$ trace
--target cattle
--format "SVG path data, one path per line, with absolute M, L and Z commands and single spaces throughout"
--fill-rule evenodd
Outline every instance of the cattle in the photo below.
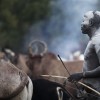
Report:
M 33 95 L 32 100 L 76 100 L 76 98 L 71 95 L 61 84 L 54 82 L 44 79 L 34 79 L 36 80 L 32 80 L 34 87 L 33 91 L 34 91 Z
M 65 79 L 58 78 L 46 77 L 41 77 L 41 75 L 50 75 L 63 76 L 68 77 L 69 75 L 63 66 L 60 60 L 59 61 L 57 57 L 54 53 L 50 52 L 46 52 L 48 51 L 39 54 L 35 53 L 37 54 L 32 53 L 32 49 L 30 54 L 29 52 L 29 55 L 19 54 L 14 54 L 16 55 L 12 57 L 14 58 L 10 61 L 15 65 L 17 65 L 15 66 L 22 70 L 33 79 L 37 79 L 41 78 L 50 80 L 51 81 L 63 84 L 65 81 Z M 71 74 L 77 72 L 81 72 L 82 70 L 83 61 L 81 60 L 77 60 L 79 61 L 64 61 L 65 66 L 66 66 L 70 73 Z M 76 87 L 72 85 L 74 84 L 72 84 L 68 82 L 67 81 L 66 89 L 76 96 L 75 92 L 77 91 L 72 88 L 72 87 Z M 34 82 L 33 85 L 34 87 Z
M 4 48 L 2 52 L 0 52 L 0 59 L 6 59 L 4 60 L 8 61 L 12 63 L 18 68 L 23 71 L 29 76 L 31 76 L 31 72 L 29 68 L 27 67 L 26 63 L 28 56 L 25 54 L 20 53 L 16 53 L 10 49 L 9 48 L 5 48 L 5 50 Z
M 69 75 L 68 73 L 62 64 L 60 60 L 58 60 L 57 56 L 54 54 L 50 52 L 46 52 L 46 53 L 43 54 L 45 55 L 35 55 L 29 56 L 26 63 L 29 68 L 32 72 L 32 78 L 34 79 L 38 79 L 40 78 L 49 80 L 53 82 L 61 83 L 61 84 L 65 83 L 65 80 L 64 78 L 47 77 L 41 76 L 42 75 L 48 75 L 61 76 L 68 77 Z M 64 61 L 64 63 L 68 70 L 70 74 L 77 72 L 81 72 L 82 71 L 83 61 L 84 60 L 77 60 L 73 61 Z M 67 83 L 65 88 L 75 96 L 77 96 L 76 91 L 76 89 L 73 89 L 77 87 L 73 84 L 67 81 L 66 82 Z
M 33 56 L 33 60 L 32 57 L 30 61 L 28 58 L 29 57 L 26 55 L 21 54 L 17 54 L 17 56 L 16 54 L 13 60 L 10 60 L 15 62 L 11 62 L 18 67 L 18 68 L 22 70 L 28 74 L 27 72 L 28 70 L 27 71 L 28 67 L 26 66 L 26 62 L 27 58 L 29 61 L 28 60 L 29 65 L 31 60 L 32 61 L 32 65 L 34 61 L 35 63 L 40 64 L 40 59 L 37 58 L 41 58 L 41 55 L 37 56 L 39 55 Z M 48 60 L 52 61 L 50 60 L 55 60 L 59 61 L 56 56 L 52 53 L 45 53 L 44 56 L 45 57 L 41 60 L 46 61 L 44 60 L 50 61 Z M 40 87 L 43 87 L 42 85 L 44 84 L 40 82 L 42 81 L 41 80 L 39 81 L 38 81 L 40 85 L 39 86 L 39 87 L 38 87 L 34 84 L 38 82 L 35 80 L 33 82 L 33 86 L 35 89 L 33 91 L 39 90 L 40 92 Z M 39 78 L 40 74 L 40 72 L 36 72 L 38 73 L 33 72 L 33 74 L 31 78 L 34 79 L 35 79 Z M 52 92 L 48 92 L 47 95 L 52 95 L 53 91 L 57 92 L 56 91 L 56 86 L 54 87 L 53 85 L 53 90 L 50 90 L 50 87 L 49 90 L 51 91 Z M 34 99 L 33 100 L 36 98 L 37 98 L 36 100 L 39 100 L 38 99 L 38 97 L 37 96 L 37 95 L 33 93 Z M 48 84 L 49 87 L 49 83 L 52 84 L 52 82 L 49 82 L 45 84 Z M 37 75 L 39 73 L 39 76 L 36 77 L 35 75 Z M 30 70 L 33 71 L 33 68 L 32 70 L 30 66 Z M 59 95 L 57 94 L 53 95 L 55 96 Z M 72 91 L 72 90 L 70 92 L 74 93 Z M 46 89 L 47 92 L 48 90 L 48 89 Z M 44 94 L 39 93 L 42 95 Z M 68 90 L 69 92 L 69 87 Z M 57 89 L 59 89 L 58 87 Z M 44 93 L 46 93 L 45 91 Z M 48 98 L 47 100 L 49 100 Z
M 45 74 L 48 75 L 55 75 L 68 77 L 68 73 L 67 72 L 63 66 L 60 60 L 59 61 L 57 57 L 54 53 L 50 52 L 45 51 L 48 49 L 44 49 L 45 50 L 41 52 L 41 50 L 44 50 L 42 49 L 40 49 L 40 51 L 36 49 L 35 51 L 36 51 L 40 54 L 35 53 L 37 52 L 33 53 L 31 48 L 28 50 L 30 51 L 28 55 L 20 54 L 21 53 L 17 54 L 15 52 L 15 54 L 10 51 L 12 50 L 6 50 L 6 56 L 7 54 L 10 55 L 14 54 L 14 56 L 10 56 L 10 61 L 17 67 L 22 70 L 29 76 L 35 79 L 36 79 L 40 78 L 40 76 Z M 83 61 L 81 60 L 77 60 L 75 61 L 64 61 L 65 66 L 66 66 L 70 73 L 71 74 L 73 73 L 82 71 L 82 67 Z M 64 79 L 56 78 L 52 78 L 48 77 L 48 78 L 45 79 L 47 79 L 58 82 L 63 83 L 64 81 Z M 43 42 L 41 43 L 37 41 L 33 41 L 39 45 L 39 49 L 40 47 L 45 47 L 45 45 L 43 46 L 43 44 L 42 46 Z M 45 78 L 45 77 L 41 77 L 41 78 Z M 7 57 L 9 57 L 8 55 Z M 8 52 L 9 51 L 11 52 Z
M 34 79 L 40 78 L 40 76 L 45 74 L 46 75 L 55 75 L 68 77 L 69 75 L 68 73 L 62 64 L 60 60 L 57 60 L 59 59 L 55 56 L 56 55 L 50 52 L 45 53 L 42 57 L 41 55 L 36 55 L 28 58 L 27 62 L 26 63 L 29 68 L 32 72 L 32 75 Z M 71 74 L 77 72 L 81 72 L 82 70 L 83 61 L 81 60 L 77 60 L 79 61 L 64 61 L 65 66 L 66 66 L 70 73 Z M 53 80 L 58 82 L 62 82 L 62 80 L 57 78 L 55 79 L 54 77 Z M 47 78 L 51 80 L 53 79 L 49 78 Z
M 31 71 L 32 73 L 32 77 L 35 79 L 40 78 L 40 75 L 46 74 L 47 75 L 56 75 L 68 77 L 68 74 L 62 64 L 60 60 L 58 60 L 58 58 L 54 53 L 50 52 L 47 51 L 47 46 L 45 42 L 38 40 L 33 40 L 29 45 L 29 50 L 28 48 L 29 53 L 28 58 L 26 62 L 26 63 L 28 67 Z M 72 61 L 67 62 L 69 61 L 64 61 L 65 66 L 67 67 L 70 73 L 71 74 L 76 72 L 80 72 L 82 71 L 83 61 L 84 60 L 76 60 L 74 61 L 70 62 Z M 49 80 L 53 80 L 61 83 L 64 80 L 58 79 L 54 79 L 48 78 Z
M 40 79 L 40 78 L 49 80 L 53 82 L 58 82 L 56 83 L 64 84 L 65 82 L 65 79 L 63 78 L 47 77 L 41 76 L 42 75 L 50 75 L 61 76 L 68 77 L 69 75 L 68 73 L 62 64 L 60 60 L 58 60 L 58 59 L 55 54 L 54 54 L 50 52 L 46 52 L 45 54 L 41 56 L 42 55 L 35 55 L 28 58 L 26 63 L 29 68 L 32 72 L 32 78 L 35 79 Z M 82 60 L 79 60 L 75 61 L 64 61 L 64 63 L 70 73 L 71 74 L 77 72 L 81 72 L 82 70 L 83 61 Z M 73 84 L 67 81 L 66 82 L 67 83 L 65 87 L 66 89 L 67 90 L 72 93 L 75 97 L 77 96 L 76 92 L 78 91 L 75 89 L 73 89 L 77 87 Z
M 57 57 L 54 53 L 50 52 L 47 51 L 47 47 L 45 43 L 42 41 L 35 40 L 33 41 L 29 44 L 29 51 L 28 55 L 22 54 L 19 53 L 19 54 L 12 52 L 14 51 L 12 51 L 8 49 L 4 51 L 7 53 L 5 53 L 7 57 L 9 57 L 10 61 L 16 66 L 20 69 L 24 71 L 27 75 L 34 78 L 35 79 L 40 78 L 40 75 L 46 74 L 49 75 L 56 75 L 68 77 L 68 74 L 62 64 L 60 60 L 59 61 Z M 81 72 L 82 70 L 83 61 L 82 60 L 78 60 L 76 61 L 64 61 L 65 66 L 66 66 L 70 73 L 71 74 L 77 72 Z M 50 78 L 47 79 L 53 80 L 59 82 L 63 82 L 63 80 L 55 78 L 52 79 Z M 37 47 L 38 48 L 33 48 L 33 47 Z M 10 56 L 8 56 L 9 54 Z
M 16 67 L 11 63 L 2 59 L 0 61 L 0 100 L 31 100 L 32 96 L 33 89 L 33 85 L 31 79 L 23 72 Z
M 89 100 L 89 96 L 85 93 L 81 91 L 83 91 L 81 87 L 80 90 L 76 88 L 74 88 L 78 91 L 75 91 L 79 94 L 77 96 L 72 94 L 72 92 L 71 92 L 68 90 L 67 90 L 65 86 L 59 83 L 50 81 L 46 79 L 32 79 L 33 84 L 34 88 L 33 87 L 34 94 L 33 92 L 32 100 Z
M 24 54 L 18 53 L 20 54 L 15 54 L 17 55 L 13 58 L 16 59 L 12 62 L 15 66 L 16 64 L 16 67 L 23 71 L 29 76 L 31 77 L 32 76 L 32 72 L 31 71 L 27 65 L 26 63 L 28 58 L 28 56 Z

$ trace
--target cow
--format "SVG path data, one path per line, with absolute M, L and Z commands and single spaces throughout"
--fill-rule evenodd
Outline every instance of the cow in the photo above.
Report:
M 55 56 L 56 55 L 50 52 L 49 52 L 45 53 L 45 54 L 41 56 L 42 55 L 36 55 L 29 57 L 29 58 L 26 63 L 29 68 L 32 72 L 32 78 L 35 79 L 41 79 L 39 78 L 50 80 L 48 81 L 56 82 L 62 84 L 64 84 L 66 79 L 62 78 L 48 77 L 40 76 L 43 75 L 48 75 L 61 76 L 68 77 L 69 75 L 68 73 L 62 64 L 60 60 L 57 60 L 59 59 Z M 71 74 L 75 72 L 81 72 L 82 70 L 82 66 L 83 62 L 82 60 L 78 60 L 76 61 L 64 61 L 64 63 L 70 73 Z M 73 89 L 77 87 L 73 84 L 67 81 L 65 82 L 67 83 L 65 87 L 69 92 L 71 92 L 75 97 L 77 96 L 76 91 L 76 89 Z
M 25 54 L 19 53 L 18 52 L 14 58 L 16 59 L 12 62 L 17 68 L 18 68 L 23 71 L 30 77 L 32 76 L 32 72 L 29 68 L 26 63 L 28 58 L 29 57 Z
M 28 56 L 25 54 L 20 53 L 16 53 L 12 50 L 9 48 L 3 48 L 3 51 L 0 52 L 0 59 L 3 59 L 10 62 L 16 66 L 18 68 L 23 71 L 29 76 L 31 76 L 31 72 L 29 68 L 27 67 L 26 63 Z
M 22 54 L 17 54 L 8 49 L 6 50 L 5 51 L 5 52 L 8 58 L 9 57 L 10 61 L 20 69 L 24 71 L 25 73 L 31 77 L 34 77 L 36 79 L 40 77 L 40 75 L 45 74 L 53 75 L 66 76 L 67 78 L 68 74 L 62 64 L 60 60 L 59 61 L 57 57 L 54 53 L 50 52 L 47 51 L 47 47 L 45 43 L 43 41 L 39 41 L 35 40 L 36 41 L 31 42 L 29 46 L 29 50 L 27 51 L 29 51 L 28 55 Z M 79 72 L 82 71 L 82 66 L 83 62 L 82 60 L 79 60 L 75 61 L 64 61 L 65 66 L 67 67 L 70 73 L 71 74 L 75 72 Z M 64 81 L 63 80 L 59 79 L 54 79 L 48 78 L 48 79 L 60 82 Z M 33 48 L 33 47 L 37 47 L 38 48 Z
M 16 57 L 17 58 L 15 62 L 13 62 L 15 66 L 16 65 L 20 69 L 23 70 L 25 72 L 30 76 L 29 73 L 31 73 L 29 72 L 28 74 L 27 71 L 28 71 L 28 67 L 29 67 L 29 69 L 32 71 L 32 76 L 31 79 L 39 79 L 39 78 L 42 78 L 42 79 L 49 79 L 49 80 L 56 81 L 57 83 L 60 82 L 61 83 L 61 79 L 44 78 L 44 77 L 40 77 L 41 74 L 48 74 L 49 71 L 47 73 L 47 69 L 45 70 L 45 68 L 43 70 L 45 70 L 46 71 L 46 73 L 40 73 L 40 71 L 42 72 L 42 69 L 40 70 L 38 72 L 35 71 L 33 72 L 33 69 L 31 68 L 31 66 L 29 67 L 29 65 L 28 65 L 28 67 L 26 66 L 27 63 L 25 61 L 29 60 L 28 63 L 31 64 L 31 62 L 30 61 L 32 61 L 32 64 L 33 64 L 33 62 L 36 64 L 37 63 L 37 64 L 40 64 L 40 67 L 42 67 L 43 68 L 43 66 L 45 66 L 45 64 L 49 64 L 50 65 L 49 63 L 50 61 L 53 61 L 51 62 L 51 65 L 53 64 L 53 65 L 56 64 L 54 61 L 56 60 L 57 61 L 59 62 L 58 58 L 56 57 L 56 55 L 50 52 L 46 53 L 42 57 L 41 55 L 35 55 L 35 56 L 33 56 L 33 59 L 32 58 L 30 60 L 28 59 L 29 56 L 26 55 L 20 54 Z M 76 90 L 70 89 L 68 85 L 66 85 L 66 88 L 70 92 L 76 96 Z M 40 90 L 39 88 L 40 88 L 40 87 L 37 87 L 35 86 L 35 83 L 34 83 L 36 80 L 31 82 L 33 82 L 33 87 L 35 87 L 33 88 L 34 89 L 33 91 L 37 90 L 38 89 Z M 61 70 L 59 70 L 59 73 L 57 74 L 55 73 L 56 72 L 56 69 L 52 71 L 52 73 L 51 74 L 54 75 L 55 74 L 55 75 L 60 75 L 59 73 L 60 73 Z M 37 96 L 33 92 L 34 98 L 37 98 Z M 49 93 L 47 93 L 47 95 L 51 95 L 52 92 Z M 44 87 L 42 86 L 42 83 L 39 83 L 41 87 Z M 41 66 L 40 62 L 41 62 L 42 59 L 42 64 L 43 66 Z M 62 64 L 61 64 L 61 61 L 60 63 L 62 68 L 63 68 Z M 72 84 L 68 84 L 73 87 L 73 85 Z M 48 82 L 48 84 L 50 83 L 51 84 L 52 82 Z M 38 70 L 38 68 L 36 67 L 36 70 Z M 56 91 L 55 89 L 56 87 L 54 87 L 54 90 Z M 67 64 L 70 65 L 70 62 Z M 45 63 L 45 59 L 47 62 Z M 75 65 L 72 63 L 72 65 Z M 41 82 L 41 81 L 38 81 L 38 82 Z M 54 68 L 52 68 L 53 70 Z M 79 63 L 80 66 L 80 63 Z M 48 66 L 47 67 L 49 68 Z M 53 67 L 53 66 L 50 66 Z M 55 96 L 56 94 L 54 95 Z M 35 73 L 35 72 L 37 72 Z M 43 58 L 42 58 L 43 57 Z M 13 60 L 14 61 L 14 60 Z M 38 66 L 38 65 L 37 65 Z M 36 75 L 36 76 L 35 76 Z M 64 75 L 63 75 L 64 76 Z M 59 80 L 59 81 L 58 80 Z M 44 81 L 45 82 L 45 81 Z M 34 88 L 35 88 L 35 89 Z M 50 88 L 49 88 L 50 89 Z M 42 95 L 42 94 L 41 95 Z M 34 99 L 33 99 L 34 100 Z M 48 100 L 48 99 L 47 100 Z M 57 100 L 58 100 L 58 99 Z
M 19 53 L 15 53 L 11 50 L 7 49 L 8 50 L 4 50 L 7 57 L 4 58 L 7 58 L 8 57 L 13 64 L 17 67 L 22 70 L 29 76 L 34 78 L 35 79 L 39 78 L 41 74 L 42 75 L 44 74 L 51 75 L 55 75 L 64 76 L 68 77 L 68 74 L 62 64 L 60 60 L 58 60 L 57 56 L 53 53 L 52 52 L 48 52 L 47 49 L 46 43 L 45 43 L 42 41 L 35 40 L 33 41 L 29 44 L 29 48 L 28 52 L 29 51 L 28 55 L 23 54 Z M 67 67 L 71 75 L 73 73 L 82 71 L 82 66 L 83 62 L 82 60 L 78 60 L 76 61 L 64 61 L 65 66 Z M 62 82 L 62 80 L 60 79 L 52 79 L 55 81 Z M 38 48 L 33 48 L 33 47 L 37 47 Z M 48 79 L 52 80 L 51 78 Z
M 29 44 L 28 55 L 26 63 L 28 67 L 31 71 L 32 73 L 32 77 L 35 79 L 40 78 L 40 75 L 46 74 L 49 75 L 56 75 L 68 77 L 68 74 L 62 64 L 60 60 L 58 60 L 58 58 L 54 53 L 50 52 L 47 51 L 47 46 L 45 42 L 38 40 L 34 40 Z M 75 60 L 77 61 L 67 62 L 69 61 L 64 61 L 65 66 L 67 67 L 70 73 L 71 74 L 77 72 L 81 72 L 82 70 L 83 60 Z M 61 83 L 64 80 L 58 79 L 54 79 L 53 80 Z M 50 80 L 52 80 L 51 78 L 47 78 Z
M 28 50 L 30 51 L 29 55 L 17 54 L 15 54 L 14 59 L 10 61 L 20 69 L 24 71 L 24 72 L 32 78 L 30 79 L 34 78 L 32 79 L 38 79 L 40 78 L 47 79 L 54 82 L 61 83 L 61 84 L 65 82 L 65 79 L 57 78 L 46 77 L 42 77 L 40 76 L 45 74 L 48 75 L 55 75 L 68 77 L 69 75 L 66 71 L 62 64 L 60 60 L 59 61 L 57 57 L 54 53 L 50 52 L 47 52 L 45 48 L 45 52 L 40 52 L 39 54 L 35 53 L 35 54 L 33 53 L 31 48 Z M 66 66 L 70 73 L 71 74 L 75 72 L 79 72 L 82 71 L 82 67 L 83 61 L 81 60 L 77 61 L 64 61 L 65 66 Z M 72 93 L 76 95 L 75 92 L 77 91 L 69 87 L 76 87 L 72 85 L 74 84 L 72 84 L 68 82 L 67 81 L 66 89 Z M 38 52 L 40 51 L 38 50 L 37 50 Z M 34 86 L 34 83 L 33 84 Z
M 64 88 L 65 87 L 60 84 L 56 82 L 54 82 L 44 79 L 34 79 L 36 80 L 33 79 L 32 81 L 34 86 L 34 90 L 33 88 L 34 94 L 33 92 L 32 100 L 77 100 L 76 97 L 72 96 L 72 94 L 71 94 Z
M 42 56 L 40 55 L 36 55 L 28 58 L 27 62 L 26 63 L 29 68 L 32 72 L 32 75 L 34 79 L 40 78 L 40 76 L 45 74 L 46 75 L 55 75 L 68 77 L 69 75 L 68 73 L 62 64 L 63 63 L 59 60 L 58 59 L 55 55 L 56 54 L 50 53 L 52 52 L 48 52 L 46 53 Z M 75 72 L 81 72 L 82 70 L 83 61 L 81 60 L 77 60 L 79 61 L 64 61 L 65 66 L 66 66 L 70 73 L 71 74 Z M 53 80 L 55 81 L 62 82 L 62 80 L 60 79 L 54 78 Z M 51 80 L 53 79 L 49 78 L 47 78 Z
M 20 70 L 11 63 L 10 62 L 3 59 L 1 59 L 0 62 L 0 100 L 31 100 L 33 91 L 33 85 L 31 80 L 24 72 Z
M 32 48 L 28 48 L 31 50 L 29 50 L 30 52 L 26 63 L 29 68 L 32 72 L 32 78 L 37 79 L 41 78 L 49 80 L 53 82 L 62 83 L 60 84 L 65 84 L 65 82 L 67 83 L 65 88 L 75 96 L 77 96 L 76 91 L 74 88 L 76 88 L 76 85 L 73 85 L 73 84 L 69 82 L 64 79 L 60 78 L 44 77 L 40 75 L 52 75 L 61 76 L 68 77 L 69 75 L 68 73 L 62 64 L 60 60 L 58 60 L 58 58 L 54 53 L 46 51 L 48 49 L 44 49 L 45 51 L 46 52 L 35 53 L 37 52 L 32 52 Z M 82 70 L 83 60 L 76 60 L 74 61 L 64 61 L 64 63 L 68 70 L 70 74 L 77 72 L 81 72 Z M 38 50 L 37 51 L 39 51 L 38 48 L 34 51 Z M 44 47 L 46 48 L 45 45 Z

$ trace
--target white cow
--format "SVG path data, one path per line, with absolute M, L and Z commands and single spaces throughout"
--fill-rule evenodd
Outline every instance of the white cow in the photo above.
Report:
M 33 86 L 30 78 L 23 72 L 17 68 L 12 64 L 11 63 L 4 60 L 0 60 L 0 100 L 31 100 L 32 98 Z

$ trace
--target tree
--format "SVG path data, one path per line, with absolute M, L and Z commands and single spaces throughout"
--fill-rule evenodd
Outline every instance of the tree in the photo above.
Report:
M 19 44 L 20 43 L 23 36 L 31 25 L 36 22 L 49 16 L 49 0 L 0 0 L 0 41 L 1 39 L 0 43 L 0 47 L 1 47 L 7 44 L 12 47 L 17 48 Z

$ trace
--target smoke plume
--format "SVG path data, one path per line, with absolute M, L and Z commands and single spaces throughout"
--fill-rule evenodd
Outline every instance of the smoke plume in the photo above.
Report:
M 65 58 L 68 58 L 69 55 L 75 51 L 79 50 L 83 53 L 88 40 L 87 37 L 82 35 L 80 28 L 81 23 L 84 13 L 90 10 L 95 10 L 97 9 L 96 6 L 98 0 L 51 0 L 51 4 L 50 2 L 51 8 L 51 13 L 50 18 L 48 18 L 37 23 L 33 24 L 29 31 L 24 38 L 24 50 L 26 49 L 30 41 L 35 40 L 33 39 L 38 39 L 46 42 L 48 47 L 48 50 Z

